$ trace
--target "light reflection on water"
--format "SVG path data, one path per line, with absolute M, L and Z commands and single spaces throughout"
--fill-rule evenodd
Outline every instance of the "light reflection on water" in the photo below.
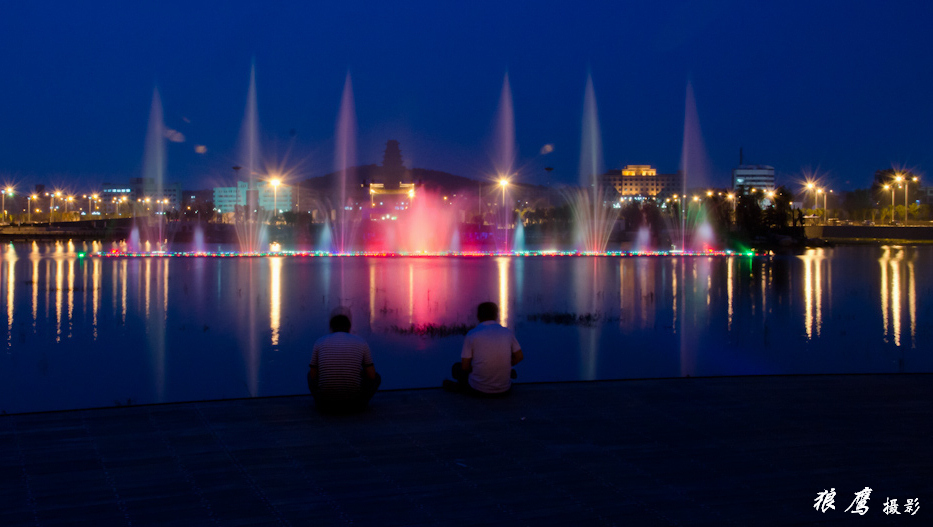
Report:
M 327 331 L 327 314 L 339 303 L 352 308 L 355 332 L 369 340 L 386 388 L 435 386 L 458 357 L 462 336 L 424 337 L 404 332 L 413 326 L 441 328 L 474 323 L 476 303 L 491 300 L 500 304 L 500 322 L 514 329 L 529 359 L 519 368 L 522 381 L 710 375 L 895 371 L 933 371 L 930 349 L 931 327 L 917 323 L 918 316 L 930 317 L 932 276 L 915 271 L 933 265 L 933 247 L 905 247 L 810 249 L 801 254 L 760 258 L 399 258 L 131 259 L 84 257 L 78 254 L 100 249 L 99 244 L 29 244 L 0 250 L 0 296 L 6 303 L 6 351 L 0 371 L 0 411 L 12 412 L 149 402 L 302 393 L 304 370 L 313 341 Z

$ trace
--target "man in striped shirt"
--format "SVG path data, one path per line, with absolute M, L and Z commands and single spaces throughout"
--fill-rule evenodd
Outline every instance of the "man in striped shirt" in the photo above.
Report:
M 309 367 L 308 378 L 309 389 L 317 406 L 323 410 L 340 412 L 363 410 L 381 383 L 381 377 L 375 370 L 369 347 L 365 340 L 358 336 L 350 334 L 351 324 L 351 314 L 348 308 L 341 306 L 332 311 L 330 322 L 331 334 L 320 338 L 315 342 Z

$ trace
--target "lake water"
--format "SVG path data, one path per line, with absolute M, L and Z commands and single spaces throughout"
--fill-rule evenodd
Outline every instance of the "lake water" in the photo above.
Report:
M 933 371 L 933 293 L 933 247 L 843 247 L 760 257 L 432 257 L 104 258 L 81 254 L 101 249 L 97 244 L 6 245 L 0 255 L 0 336 L 5 350 L 0 361 L 0 411 L 9 413 L 191 400 L 306 393 L 305 375 L 313 341 L 327 332 L 327 315 L 338 303 L 352 307 L 354 332 L 368 339 L 385 388 L 438 386 L 458 357 L 463 338 L 455 329 L 475 324 L 475 305 L 491 299 L 501 306 L 501 322 L 513 328 L 527 358 L 518 368 L 520 382 L 728 375 Z

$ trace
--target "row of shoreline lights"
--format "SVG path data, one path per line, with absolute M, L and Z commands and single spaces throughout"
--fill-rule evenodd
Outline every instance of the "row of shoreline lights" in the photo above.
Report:
M 908 194 L 908 185 L 909 181 L 917 183 L 920 179 L 915 176 L 909 180 L 901 174 L 896 174 L 894 181 L 899 184 L 903 182 L 905 194 L 905 199 L 904 222 L 907 223 L 908 217 L 908 205 L 909 201 Z M 894 220 L 895 198 L 895 192 L 894 183 L 883 185 L 883 190 L 891 190 L 892 200 L 892 221 Z
M 727 193 L 719 192 L 715 195 L 723 196 L 733 204 L 733 215 L 736 211 L 737 203 L 737 196 L 733 193 Z M 674 193 L 671 198 L 665 198 L 665 204 L 673 201 L 677 202 L 682 198 L 687 199 L 686 193 L 682 196 Z M 762 194 L 773 200 L 775 196 L 775 190 L 763 190 Z M 714 190 L 707 190 L 705 195 L 711 199 L 714 195 Z M 692 201 L 696 202 L 700 202 L 700 196 L 696 195 L 692 195 Z M 620 202 L 633 199 L 633 197 L 620 197 Z M 757 193 L 758 189 L 752 188 L 749 192 L 753 194 Z
M 65 201 L 65 212 L 68 213 L 68 206 L 75 201 L 76 196 L 66 196 L 60 191 L 54 191 L 43 194 L 50 199 L 49 211 L 50 216 L 55 209 L 55 199 L 58 198 Z M 5 206 L 5 200 L 8 195 L 12 198 L 15 194 L 15 188 L 8 186 L 1 191 L 2 199 L 0 199 L 0 209 L 2 209 L 3 219 L 5 220 L 7 213 Z M 95 209 L 94 202 L 97 202 L 97 210 L 101 201 L 102 201 L 97 193 L 89 195 L 85 194 L 81 197 L 88 200 L 88 212 L 90 213 Z M 32 207 L 32 202 L 39 199 L 39 194 L 32 194 L 27 196 L 27 221 L 31 221 Z M 119 198 L 113 197 L 110 202 L 115 204 L 119 210 L 119 204 L 128 202 L 128 197 L 125 195 Z M 161 205 L 164 214 L 164 206 L 171 201 L 167 198 L 154 201 Z M 150 197 L 136 199 L 140 203 L 148 203 L 152 202 Z M 277 186 L 279 182 L 276 179 L 272 186 Z M 38 208 L 35 212 L 40 212 Z

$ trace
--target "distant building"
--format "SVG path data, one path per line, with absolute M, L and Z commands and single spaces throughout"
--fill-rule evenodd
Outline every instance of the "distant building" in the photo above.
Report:
M 740 165 L 733 170 L 733 190 L 738 194 L 744 195 L 750 193 L 752 189 L 762 192 L 773 190 L 775 186 L 774 167 L 763 165 Z
M 258 181 L 256 185 L 258 193 L 258 207 L 263 210 L 271 212 L 275 207 L 280 213 L 289 211 L 294 208 L 293 189 L 290 185 L 279 184 L 277 189 L 265 181 Z M 235 206 L 245 206 L 249 182 L 239 181 L 236 187 L 214 187 L 213 192 L 213 202 L 215 211 L 222 214 L 235 212 Z
M 161 209 L 165 211 L 180 210 L 182 201 L 181 186 L 177 183 L 163 183 L 160 191 L 154 178 L 131 178 L 127 184 L 104 183 L 100 195 L 100 207 L 104 210 L 115 212 L 117 202 L 123 200 L 123 203 L 144 203 L 147 198 L 153 203 L 163 199 L 169 200 Z
M 660 201 L 678 192 L 682 186 L 680 174 L 658 174 L 656 169 L 649 165 L 627 165 L 619 170 L 610 170 L 601 176 L 601 182 L 603 186 L 612 187 L 623 197 L 630 197 L 653 198 Z
M 212 202 L 213 198 L 213 189 L 205 189 L 201 190 L 182 190 L 182 209 L 194 203 L 201 202 L 201 203 Z

